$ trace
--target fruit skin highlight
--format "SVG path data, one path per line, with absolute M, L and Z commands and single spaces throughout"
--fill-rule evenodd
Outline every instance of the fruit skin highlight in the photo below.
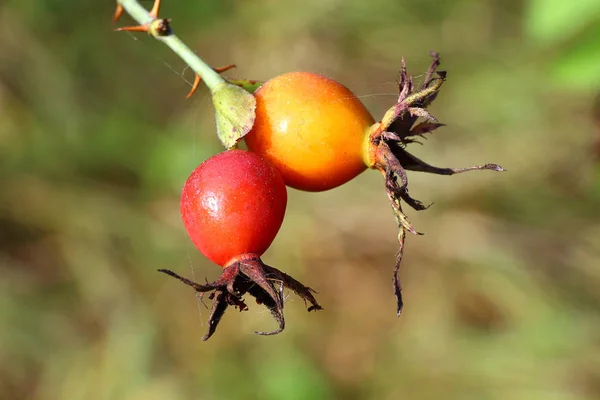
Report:
M 441 175 L 451 175 L 473 170 L 505 171 L 497 164 L 478 165 L 462 168 L 441 168 L 430 165 L 406 151 L 407 146 L 442 126 L 426 109 L 433 102 L 446 78 L 446 71 L 437 71 L 440 61 L 438 53 L 431 53 L 433 60 L 421 84 L 416 86 L 406 72 L 406 67 L 403 59 L 398 86 L 399 95 L 396 102 L 377 123 L 357 97 L 342 84 L 323 76 L 308 72 L 293 72 L 274 77 L 254 91 L 257 103 L 255 124 L 252 129 L 245 137 L 249 150 L 259 153 L 281 172 L 286 185 L 305 191 L 321 191 L 334 188 L 351 180 L 367 168 L 376 169 L 384 176 L 386 193 L 390 201 L 399 230 L 398 239 L 400 247 L 396 257 L 393 279 L 394 292 L 397 304 L 397 315 L 401 313 L 403 306 L 400 281 L 398 275 L 403 253 L 406 231 L 419 235 L 402 210 L 401 201 L 418 211 L 429 207 L 411 197 L 408 190 L 407 170 L 419 171 Z
M 202 285 L 191 281 L 169 270 L 159 270 L 191 286 L 200 294 L 211 292 L 210 297 L 213 301 L 208 331 L 202 340 L 207 340 L 214 332 L 222 316 L 229 305 L 246 311 L 247 307 L 241 297 L 246 293 L 252 294 L 259 304 L 265 304 L 279 324 L 279 328 L 271 332 L 255 332 L 262 335 L 270 335 L 280 333 L 285 327 L 283 312 L 283 287 L 289 288 L 310 304 L 309 311 L 321 309 L 312 294 L 312 290 L 288 275 L 263 263 L 260 256 L 268 249 L 282 225 L 287 202 L 286 186 L 278 172 L 258 154 L 241 150 L 229 150 L 211 157 L 195 169 L 185 183 L 182 193 L 180 207 L 182 219 L 187 232 L 195 246 L 209 259 L 223 268 L 223 273 L 217 281 Z
M 279 170 L 288 186 L 305 191 L 324 191 L 342 185 L 355 177 L 367 168 L 364 156 L 365 133 L 376 122 L 369 112 L 350 90 L 336 81 L 320 75 L 308 72 L 291 72 L 269 80 L 254 93 L 257 101 L 255 122 L 251 131 L 244 137 L 249 149 L 260 154 Z

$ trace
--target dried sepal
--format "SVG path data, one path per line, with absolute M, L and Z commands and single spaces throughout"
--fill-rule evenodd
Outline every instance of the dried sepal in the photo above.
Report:
M 399 245 L 393 277 L 394 291 L 397 302 L 397 315 L 401 313 L 403 306 L 402 294 L 399 273 L 407 232 L 417 235 L 421 234 L 411 224 L 402 209 L 402 201 L 417 211 L 427 209 L 430 205 L 426 205 L 410 196 L 408 188 L 407 170 L 418 171 L 442 175 L 450 175 L 475 170 L 505 171 L 497 164 L 478 165 L 462 168 L 442 168 L 431 166 L 406 151 L 406 146 L 412 143 L 420 143 L 415 137 L 424 138 L 424 135 L 444 126 L 426 109 L 437 96 L 447 76 L 445 71 L 436 71 L 440 64 L 440 59 L 438 53 L 432 53 L 432 62 L 421 85 L 416 90 L 412 77 L 408 76 L 403 58 L 398 85 L 399 94 L 397 103 L 387 111 L 381 121 L 371 128 L 369 156 L 372 168 L 377 169 L 384 175 L 386 190 L 399 231 L 398 238 Z
M 283 297 L 283 289 L 288 288 L 292 290 L 306 302 L 310 303 L 308 311 L 323 309 L 312 295 L 314 291 L 310 288 L 305 286 L 293 278 L 277 269 L 264 264 L 259 257 L 235 262 L 224 269 L 222 275 L 217 281 L 202 285 L 181 276 L 172 271 L 163 269 L 158 270 L 177 279 L 194 289 L 201 297 L 205 293 L 210 293 L 209 297 L 213 302 L 210 313 L 207 332 L 203 338 L 204 341 L 208 340 L 214 333 L 222 317 L 230 305 L 242 311 L 249 309 L 241 297 L 247 293 L 254 297 L 257 303 L 265 305 L 269 310 L 278 324 L 278 329 L 271 331 L 258 331 L 254 333 L 261 335 L 274 335 L 282 332 L 285 327 L 285 321 L 283 311 L 284 304 Z

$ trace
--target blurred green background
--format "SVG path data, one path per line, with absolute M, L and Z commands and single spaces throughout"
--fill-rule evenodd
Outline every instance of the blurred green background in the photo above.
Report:
M 113 1 L 6 0 L 0 3 L 0 399 L 176 399 L 600 399 L 600 104 L 595 100 L 600 87 L 600 2 L 596 0 L 469 1 L 397 0 L 231 0 L 163 1 L 162 17 L 172 17 L 174 30 L 207 61 L 214 65 L 238 64 L 227 76 L 263 79 L 292 70 L 310 70 L 334 77 L 355 91 L 378 117 L 396 100 L 396 80 L 402 55 L 418 81 L 428 66 L 430 49 L 440 52 L 449 78 L 430 111 L 448 126 L 436 132 L 414 153 L 437 166 L 461 166 L 493 162 L 508 168 L 508 173 L 476 172 L 450 177 L 410 173 L 411 195 L 434 206 L 420 213 L 406 208 L 412 222 L 425 236 L 408 238 L 402 273 L 406 306 L 401 318 L 395 317 L 391 275 L 396 247 L 396 229 L 379 174 L 369 171 L 343 187 L 326 193 L 308 194 L 292 190 L 284 226 L 264 260 L 316 289 L 324 311 L 310 314 L 295 296 L 287 296 L 287 329 L 277 337 L 258 337 L 251 332 L 275 327 L 268 312 L 250 302 L 250 312 L 228 312 L 213 339 L 201 343 L 208 313 L 189 288 L 155 271 L 167 267 L 199 281 L 218 278 L 220 270 L 198 253 L 186 236 L 178 215 L 179 190 L 194 166 L 221 149 L 214 133 L 213 109 L 206 89 L 185 101 L 193 75 L 166 47 L 143 34 L 112 33 Z

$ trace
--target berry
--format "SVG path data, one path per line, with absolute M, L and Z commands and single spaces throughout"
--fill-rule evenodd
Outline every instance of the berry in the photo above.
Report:
M 241 297 L 247 292 L 255 297 L 258 303 L 265 304 L 279 324 L 279 329 L 271 332 L 257 332 L 258 334 L 269 335 L 281 332 L 284 327 L 282 287 L 290 288 L 306 301 L 311 303 L 309 310 L 321 309 L 312 294 L 312 290 L 284 273 L 263 263 L 260 257 L 270 246 L 282 224 L 286 209 L 287 195 L 285 184 L 277 171 L 258 154 L 240 150 L 230 150 L 211 157 L 194 170 L 184 185 L 180 206 L 181 214 L 187 233 L 196 247 L 209 259 L 223 268 L 223 273 L 217 281 L 201 285 L 184 278 L 169 270 L 159 270 L 180 280 L 201 293 L 211 292 L 213 302 L 208 331 L 203 340 L 207 340 L 214 332 L 227 307 L 231 305 L 243 310 L 248 309 Z M 280 283 L 276 289 L 272 282 Z
M 363 154 L 366 132 L 375 121 L 363 104 L 344 86 L 333 80 L 317 74 L 306 72 L 292 72 L 274 78 L 262 85 L 255 93 L 257 103 L 255 125 L 245 139 L 249 149 L 260 154 L 280 171 L 287 185 L 294 188 L 307 191 L 321 191 L 331 189 L 347 182 L 362 172 L 367 168 Z
M 270 246 L 282 224 L 287 204 L 287 193 L 285 185 L 278 172 L 262 158 L 254 153 L 240 150 L 224 151 L 212 157 L 200 165 L 188 178 L 182 192 L 180 207 L 183 222 L 189 236 L 199 251 L 216 264 L 225 267 L 242 254 L 254 254 L 261 256 Z

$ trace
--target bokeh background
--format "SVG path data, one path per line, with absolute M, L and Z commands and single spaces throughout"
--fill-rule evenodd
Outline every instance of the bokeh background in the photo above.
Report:
M 433 133 L 423 146 L 413 145 L 414 153 L 437 166 L 459 166 L 495 162 L 509 170 L 505 173 L 475 172 L 449 177 L 410 173 L 411 195 L 434 206 L 420 213 L 406 208 L 412 222 L 425 236 L 408 238 L 402 273 L 406 306 L 401 319 L 395 316 L 391 280 L 396 243 L 396 229 L 379 174 L 369 171 L 344 187 L 313 195 L 292 190 L 283 229 L 263 259 L 316 289 L 325 311 L 308 314 L 302 302 L 290 294 L 286 307 L 287 329 L 277 337 L 258 337 L 251 332 L 275 326 L 268 312 L 252 303 L 248 313 L 228 312 L 214 337 L 202 343 L 208 312 L 189 288 L 155 271 L 167 267 L 199 281 L 218 278 L 220 270 L 197 252 L 185 234 L 178 213 L 179 191 L 192 168 L 221 149 L 214 133 L 213 109 L 206 88 L 185 101 L 193 75 L 172 52 L 146 35 L 112 32 L 113 1 L 5 0 L 0 3 L 0 399 L 72 400 L 119 399 L 290 399 L 599 399 L 600 391 L 600 104 L 595 100 L 600 87 L 600 3 L 596 0 L 481 0 L 430 1 L 369 0 L 231 0 L 163 1 L 162 16 L 173 18 L 174 30 L 212 65 L 238 64 L 227 76 L 263 79 L 292 70 L 312 70 L 338 79 L 358 94 L 377 117 L 396 101 L 396 80 L 402 56 L 418 82 L 429 63 L 429 50 L 439 51 L 449 78 L 430 111 L 448 126 Z

